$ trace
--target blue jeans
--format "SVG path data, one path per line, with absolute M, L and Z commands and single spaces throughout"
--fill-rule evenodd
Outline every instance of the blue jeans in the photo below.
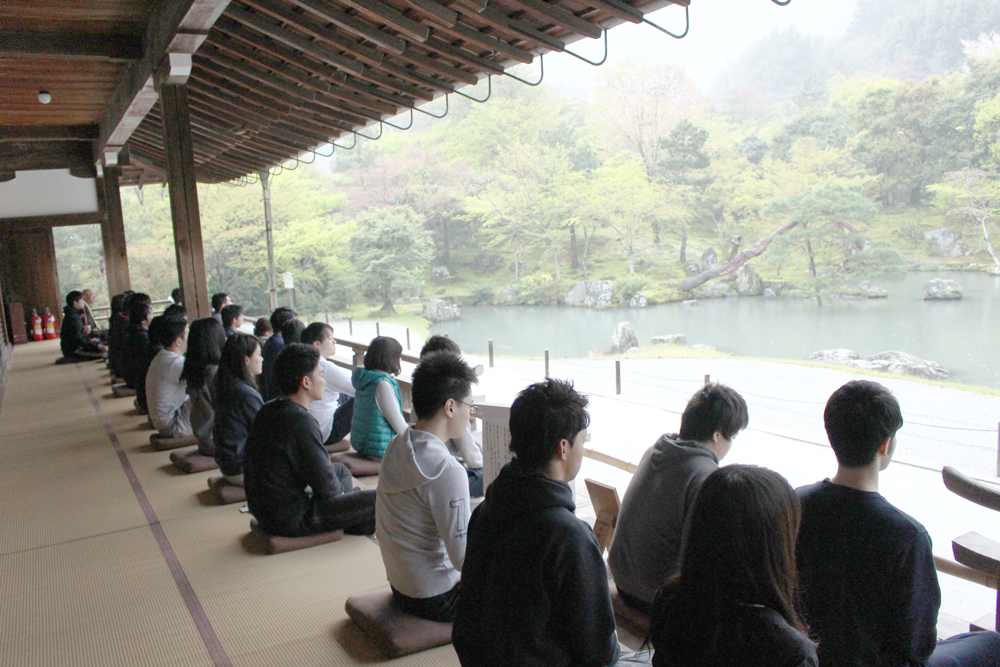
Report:
M 927 667 L 1000 667 L 1000 634 L 990 631 L 982 631 L 957 635 L 947 639 L 938 641 L 934 651 L 927 661 Z
M 457 609 L 457 603 L 460 591 L 460 582 L 452 589 L 442 594 L 428 598 L 413 598 L 403 594 L 391 587 L 394 598 L 401 608 L 413 615 L 429 620 L 450 623 L 454 621 Z

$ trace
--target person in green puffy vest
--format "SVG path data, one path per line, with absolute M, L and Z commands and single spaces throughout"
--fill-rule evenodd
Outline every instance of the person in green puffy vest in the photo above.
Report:
M 338 460 L 357 476 L 377 474 L 379 465 L 386 448 L 395 435 L 406 430 L 407 425 L 402 413 L 401 397 L 396 378 L 401 371 L 402 346 L 395 339 L 379 336 L 372 340 L 364 357 L 364 368 L 355 369 L 352 376 L 352 383 L 356 390 L 353 416 L 350 435 L 351 445 L 356 452 L 340 456 Z

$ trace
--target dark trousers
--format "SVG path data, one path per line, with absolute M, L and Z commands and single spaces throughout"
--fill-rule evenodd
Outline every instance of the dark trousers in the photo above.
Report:
M 470 497 L 480 497 L 484 495 L 483 486 L 483 468 L 472 469 L 467 467 L 468 482 L 469 480 Z
M 375 513 L 376 491 L 353 491 L 353 477 L 345 465 L 334 462 L 335 473 L 344 492 L 326 499 L 314 498 L 313 511 L 306 521 L 306 526 L 310 534 L 342 530 L 347 534 L 358 535 L 372 535 L 375 531 Z
M 450 623 L 454 621 L 457 609 L 457 603 L 460 592 L 460 582 L 448 592 L 428 598 L 414 598 L 407 596 L 392 588 L 393 597 L 400 607 L 409 613 L 428 620 Z
M 928 667 L 1000 667 L 1000 634 L 990 631 L 983 631 L 957 635 L 947 639 L 938 641 L 935 650 L 926 662 Z
M 649 616 L 652 614 L 652 605 L 646 601 L 625 592 L 624 590 L 618 589 L 618 594 L 621 600 L 631 607 Z
M 338 443 L 350 433 L 353 416 L 354 397 L 352 397 L 340 406 L 335 411 L 331 433 L 324 445 L 330 445 Z

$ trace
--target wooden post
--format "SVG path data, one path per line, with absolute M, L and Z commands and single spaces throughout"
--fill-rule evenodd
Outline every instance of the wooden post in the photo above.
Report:
M 182 300 L 192 320 L 211 316 L 212 311 L 208 292 L 203 248 L 187 90 L 186 85 L 165 83 L 160 86 L 161 110 L 176 256 Z
M 549 367 L 550 369 L 549 356 L 549 350 L 546 348 L 544 356 L 544 376 L 547 380 L 550 375 Z
M 406 329 L 406 338 L 407 350 L 411 349 L 410 330 L 408 326 Z
M 493 339 L 488 340 L 489 360 L 489 366 L 491 369 L 494 365 L 494 358 Z
M 708 384 L 710 384 L 710 376 L 709 374 L 705 374 L 704 379 L 704 383 L 707 387 Z
M 998 444 L 997 467 L 997 476 L 1000 477 L 1000 423 L 998 423 Z M 1000 593 L 998 593 L 998 611 L 997 620 L 1000 624 Z
M 616 395 L 621 395 L 621 364 L 620 360 L 616 360 L 615 364 L 616 376 Z
M 376 331 L 376 336 L 380 336 L 380 326 L 379 322 L 376 321 L 375 325 Z
M 101 228 L 106 277 L 108 286 L 109 298 L 131 288 L 126 242 L 119 185 L 120 169 L 115 167 L 103 167 L 103 178 L 97 180 L 98 198 L 103 204 L 101 212 Z
M 272 312 L 276 309 L 278 305 L 273 243 L 273 222 L 271 206 L 270 175 L 268 170 L 260 170 L 259 176 L 263 191 L 265 219 L 266 244 L 268 263 L 268 269 L 269 301 Z
M 329 324 L 329 313 L 324 313 L 325 321 L 326 324 Z
M 352 316 L 349 315 L 348 317 L 349 331 L 349 335 L 353 335 L 353 321 Z

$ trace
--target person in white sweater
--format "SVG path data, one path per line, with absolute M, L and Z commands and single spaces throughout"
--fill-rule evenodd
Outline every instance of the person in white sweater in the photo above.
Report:
M 352 383 L 351 374 L 327 359 L 337 353 L 333 327 L 323 322 L 313 322 L 304 329 L 301 335 L 301 342 L 317 349 L 320 354 L 320 363 L 326 383 L 323 399 L 312 401 L 308 411 L 319 423 L 323 441 L 329 451 L 334 452 L 346 451 L 350 449 L 350 442 L 347 438 L 351 429 L 355 389 Z
M 180 318 L 168 317 L 163 320 L 160 330 L 160 341 L 164 348 L 158 352 L 151 362 L 145 378 L 146 398 L 150 420 L 161 435 L 165 437 L 189 437 L 193 435 L 191 423 L 191 402 L 187 394 L 186 383 L 181 377 L 184 366 L 184 355 L 187 349 L 188 323 Z
M 449 352 L 435 352 L 423 358 L 413 374 L 412 401 L 417 423 L 392 438 L 383 455 L 377 491 L 376 530 L 388 580 L 397 603 L 406 611 L 429 620 L 448 622 L 453 621 L 460 588 L 461 571 L 465 557 L 470 495 L 466 469 L 449 450 L 445 442 L 462 437 L 476 408 L 472 403 L 471 385 L 478 381 L 474 372 L 459 356 Z

